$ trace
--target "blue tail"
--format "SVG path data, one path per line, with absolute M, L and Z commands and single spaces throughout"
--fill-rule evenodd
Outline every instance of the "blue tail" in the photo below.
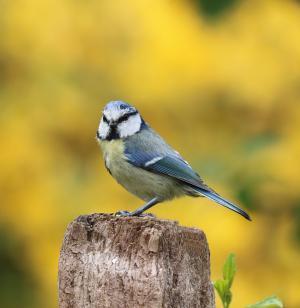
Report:
M 202 195 L 206 197 L 211 200 L 212 200 L 221 205 L 241 215 L 248 220 L 252 221 L 251 220 L 250 216 L 244 211 L 232 203 L 213 192 L 206 190 L 198 188 L 197 187 L 197 191 Z

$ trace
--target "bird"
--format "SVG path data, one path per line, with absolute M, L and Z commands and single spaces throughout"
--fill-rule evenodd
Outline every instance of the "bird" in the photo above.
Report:
M 135 107 L 123 101 L 112 101 L 106 104 L 102 112 L 101 119 L 96 134 L 96 138 L 101 147 L 105 166 L 108 171 L 115 180 L 128 191 L 146 202 L 142 206 L 131 212 L 123 210 L 116 213 L 119 216 L 143 216 L 145 211 L 159 203 L 183 196 L 201 197 L 205 197 L 241 215 L 248 220 L 252 220 L 246 212 L 236 205 L 222 197 L 211 188 L 207 186 L 197 172 L 194 171 L 188 162 L 163 139 L 159 134 L 155 132 L 143 118 Z

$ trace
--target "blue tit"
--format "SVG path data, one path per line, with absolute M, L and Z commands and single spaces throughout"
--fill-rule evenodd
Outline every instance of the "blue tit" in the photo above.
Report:
M 170 147 L 143 119 L 135 107 L 121 101 L 112 101 L 105 106 L 96 136 L 102 150 L 106 168 L 109 172 L 116 180 L 120 184 L 127 190 L 146 202 L 143 206 L 132 212 L 123 211 L 119 212 L 120 215 L 129 216 L 136 216 L 141 215 L 144 211 L 161 202 L 185 195 L 196 197 L 203 196 L 229 209 L 238 213 L 247 219 L 251 220 L 249 215 L 231 202 L 223 198 L 212 189 L 206 185 L 200 177 L 185 160 L 181 157 L 179 153 Z

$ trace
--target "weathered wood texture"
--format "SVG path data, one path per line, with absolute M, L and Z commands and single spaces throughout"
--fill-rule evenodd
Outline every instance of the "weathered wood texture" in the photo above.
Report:
M 126 307 L 130 308 L 139 307 L 147 307 L 151 308 L 162 307 L 192 307 L 211 308 L 215 307 L 213 286 L 210 280 L 210 269 L 209 250 L 205 235 L 201 230 L 179 226 L 176 222 L 146 217 L 117 217 L 106 214 L 95 214 L 87 216 L 81 216 L 71 223 L 67 229 L 61 251 L 59 263 L 59 308 L 80 307 Z

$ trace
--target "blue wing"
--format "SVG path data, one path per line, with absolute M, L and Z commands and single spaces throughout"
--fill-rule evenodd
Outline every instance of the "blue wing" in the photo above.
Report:
M 176 152 L 168 154 L 160 154 L 152 152 L 153 153 L 136 151 L 130 153 L 126 152 L 126 157 L 131 164 L 137 167 L 156 173 L 166 175 L 172 177 L 193 187 L 204 189 L 211 191 L 208 186 L 205 185 L 197 173 L 193 171 L 189 164 L 180 157 Z
M 125 152 L 127 158 L 130 163 L 135 166 L 152 172 L 169 176 L 176 179 L 181 182 L 188 185 L 200 194 L 216 202 L 217 203 L 234 211 L 245 217 L 246 219 L 251 220 L 248 214 L 244 211 L 229 201 L 220 196 L 205 184 L 204 184 L 202 180 L 197 173 L 193 171 L 189 164 L 182 159 L 176 152 L 168 154 L 161 155 L 157 153 L 134 151 L 135 152 L 128 153 Z

